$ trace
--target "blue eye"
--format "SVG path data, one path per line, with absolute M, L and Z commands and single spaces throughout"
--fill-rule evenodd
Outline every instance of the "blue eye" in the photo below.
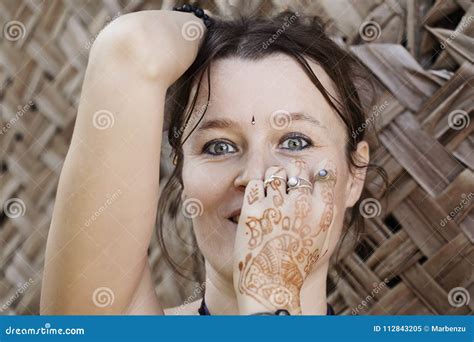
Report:
M 292 134 L 283 138 L 281 142 L 282 148 L 287 150 L 294 151 L 300 151 L 309 147 L 313 146 L 311 139 L 303 137 L 304 136 Z
M 204 146 L 203 151 L 205 153 L 216 156 L 223 155 L 230 153 L 234 153 L 237 152 L 233 145 L 227 142 L 220 140 L 216 141 L 213 141 L 209 142 Z

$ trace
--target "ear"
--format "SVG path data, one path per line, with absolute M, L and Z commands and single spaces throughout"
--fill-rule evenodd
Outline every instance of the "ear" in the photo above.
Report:
M 353 207 L 360 197 L 363 189 L 366 173 L 367 168 L 353 168 L 353 170 L 349 169 L 349 175 L 347 185 L 346 193 L 350 194 L 346 198 L 346 207 Z M 356 153 L 356 159 L 360 165 L 367 165 L 369 162 L 369 146 L 366 141 L 362 141 L 358 143 L 356 151 L 353 153 Z

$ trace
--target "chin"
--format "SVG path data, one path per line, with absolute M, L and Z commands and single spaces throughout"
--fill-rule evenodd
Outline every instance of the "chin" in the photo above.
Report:
M 218 275 L 220 279 L 233 283 L 233 261 L 232 263 L 233 255 L 233 249 L 229 249 L 229 250 L 223 253 L 210 256 L 210 258 L 205 258 L 206 268 L 206 273 L 213 273 Z M 225 262 L 225 260 L 230 260 L 229 262 Z

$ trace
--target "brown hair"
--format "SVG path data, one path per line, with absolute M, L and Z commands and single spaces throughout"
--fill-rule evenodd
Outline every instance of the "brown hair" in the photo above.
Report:
M 210 97 L 210 78 L 211 62 L 217 59 L 229 57 L 237 57 L 250 60 L 258 60 L 275 53 L 284 53 L 297 61 L 317 88 L 343 121 L 346 127 L 347 141 L 345 151 L 351 171 L 367 167 L 376 169 L 387 185 L 386 175 L 383 169 L 373 164 L 363 165 L 355 152 L 358 143 L 366 138 L 366 119 L 364 107 L 361 100 L 361 91 L 372 93 L 367 70 L 352 56 L 327 36 L 319 18 L 303 16 L 296 12 L 285 11 L 270 19 L 257 17 L 243 17 L 227 21 L 216 19 L 214 24 L 206 33 L 195 60 L 190 67 L 169 89 L 166 109 L 167 115 L 171 119 L 168 134 L 168 139 L 173 151 L 175 167 L 163 190 L 159 201 L 157 219 L 158 240 L 166 261 L 179 274 L 187 278 L 179 264 L 170 255 L 165 243 L 164 229 L 166 216 L 171 220 L 165 224 L 172 229 L 176 227 L 176 220 L 181 208 L 183 153 L 182 145 L 192 133 L 204 116 L 205 110 L 186 138 L 181 135 L 189 123 L 198 97 L 202 77 L 206 76 L 209 91 L 207 97 L 208 104 Z M 342 240 L 352 226 L 357 237 L 364 231 L 364 220 L 359 211 L 359 206 L 365 193 L 352 208 Z M 338 96 L 334 97 L 326 91 L 308 64 L 308 59 L 320 65 L 332 80 Z M 191 104 L 187 104 L 193 84 L 198 85 Z

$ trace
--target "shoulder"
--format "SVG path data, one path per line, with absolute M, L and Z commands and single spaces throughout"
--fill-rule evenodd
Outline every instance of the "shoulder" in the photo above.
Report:
M 198 315 L 198 310 L 200 306 L 201 302 L 201 299 L 199 299 L 195 301 L 190 303 L 184 304 L 178 306 L 165 309 L 164 310 L 165 315 Z

